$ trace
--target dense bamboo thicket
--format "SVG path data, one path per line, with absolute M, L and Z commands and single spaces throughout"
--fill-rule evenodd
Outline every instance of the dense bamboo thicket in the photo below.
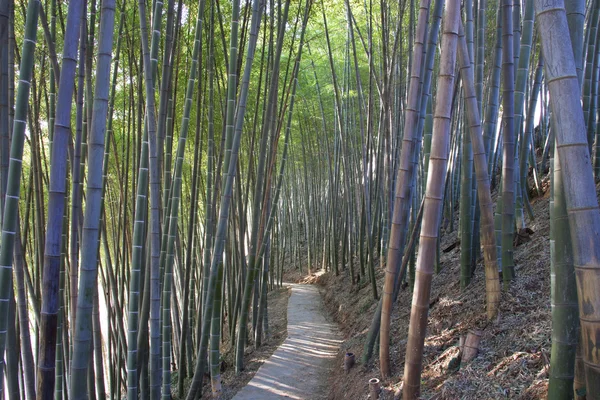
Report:
M 0 395 L 8 399 L 197 399 L 203 394 L 221 397 L 223 359 L 236 360 L 225 368 L 244 371 L 248 346 L 258 348 L 269 339 L 269 291 L 281 286 L 291 269 L 307 275 L 321 269 L 347 279 L 349 287 L 366 286 L 377 303 L 360 361 L 368 366 L 377 347 L 381 377 L 402 376 L 405 400 L 419 397 L 432 280 L 440 268 L 440 236 L 453 233 L 460 239 L 460 291 L 469 294 L 475 274 L 485 276 L 485 313 L 489 322 L 501 317 L 502 292 L 514 290 L 516 241 L 535 217 L 551 219 L 552 341 L 548 394 L 552 398 L 600 398 L 600 217 L 595 183 L 600 179 L 600 0 L 402 0 L 398 1 L 268 0 L 161 0 L 129 2 L 122 0 L 0 0 L 0 353 Z M 400 289 L 413 290 L 404 373 L 394 370 L 392 331 L 392 315 Z M 551 215 L 534 215 L 529 199 L 542 193 L 542 180 L 551 180 Z

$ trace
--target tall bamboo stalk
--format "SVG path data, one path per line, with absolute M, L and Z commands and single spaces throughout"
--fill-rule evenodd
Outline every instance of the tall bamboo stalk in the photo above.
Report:
M 10 4 L 7 0 L 0 3 L 0 41 L 2 45 L 0 52 L 0 226 L 2 222 L 5 200 L 6 188 L 8 177 L 9 151 L 10 147 L 9 136 L 9 75 L 9 50 L 13 50 L 9 43 L 9 34 Z
M 19 228 L 17 214 L 20 192 L 20 182 L 21 178 L 26 121 L 34 61 L 34 56 L 39 8 L 40 4 L 38 0 L 29 0 L 27 10 L 24 32 L 24 38 L 19 71 L 19 77 L 13 124 L 6 190 L 1 233 L 0 260 L 0 354 L 4 354 L 6 347 L 6 335 L 8 323 L 8 303 L 12 281 L 13 252 L 15 244 L 16 233 Z M 4 368 L 4 359 L 0 358 L 0 377 L 3 377 Z M 4 395 L 4 378 L 0 382 L 0 397 Z
M 513 242 L 515 207 L 515 144 L 514 109 L 514 85 L 513 32 L 513 0 L 502 0 L 502 71 L 503 91 L 502 100 L 503 104 L 502 123 L 503 127 L 502 180 L 502 220 L 501 224 L 502 228 L 501 246 L 502 250 L 502 272 L 505 285 L 509 283 L 514 277 Z
M 81 270 L 79 282 L 79 289 L 80 295 L 77 302 L 78 315 L 76 323 L 71 371 L 70 399 L 88 399 L 88 393 L 85 379 L 90 358 L 90 346 L 92 338 L 92 321 L 95 292 L 97 301 L 97 272 L 100 219 L 103 182 L 103 170 L 102 165 L 104 160 L 105 134 L 107 122 L 110 82 L 110 67 L 112 60 L 112 52 L 114 25 L 114 16 L 116 7 L 115 0 L 103 0 L 102 5 L 98 50 L 98 60 L 96 70 L 96 87 L 94 93 L 94 103 L 88 143 L 88 154 L 89 171 L 87 179 L 86 200 L 86 206 L 83 224 Z
M 427 20 L 429 12 L 430 0 L 422 0 L 420 3 L 416 37 L 414 46 L 409 88 L 405 117 L 404 135 L 402 141 L 402 148 L 397 175 L 393 210 L 388 247 L 382 302 L 380 338 L 380 367 L 384 376 L 389 376 L 389 330 L 391 314 L 393 292 L 397 283 L 397 277 L 401 263 L 403 251 L 408 229 L 408 221 L 414 186 L 410 183 L 414 180 L 415 172 L 413 155 L 417 146 L 417 134 L 416 129 L 418 124 L 421 101 L 420 85 L 423 60 L 423 49 L 425 44 Z
M 455 77 L 456 52 L 460 19 L 460 3 L 456 0 L 448 0 L 444 15 L 443 33 L 441 47 L 440 68 L 438 78 L 438 92 L 435 108 L 432 144 L 427 185 L 425 196 L 424 209 L 418 252 L 416 276 L 411 311 L 405 362 L 403 399 L 411 400 L 419 397 L 424 342 L 426 334 L 427 319 L 431 284 L 442 210 L 450 141 L 450 125 Z
M 183 297 L 182 325 L 179 346 L 179 372 L 177 385 L 178 393 L 182 393 L 184 380 L 187 376 L 187 369 L 192 365 L 187 363 L 187 357 L 191 358 L 192 346 L 188 346 L 188 338 L 191 338 L 190 332 L 192 328 L 192 322 L 190 317 L 193 316 L 191 305 L 193 304 L 190 294 L 194 288 L 193 282 L 190 282 L 196 260 L 193 259 L 198 247 L 196 243 L 198 236 L 196 232 L 198 210 L 197 209 L 199 186 L 198 184 L 200 172 L 199 173 L 201 159 L 200 152 L 202 145 L 202 120 L 205 115 L 202 110 L 204 109 L 206 96 L 202 89 L 206 87 L 202 79 L 198 79 L 198 87 L 196 103 L 196 125 L 191 195 L 191 204 L 188 217 L 189 221 L 187 232 L 187 240 L 188 246 L 185 257 L 185 269 Z M 199 61 L 199 70 L 202 70 L 202 59 L 200 56 Z M 203 43 L 201 41 L 200 46 L 200 54 L 202 54 L 202 47 Z M 206 73 L 205 77 L 208 76 L 212 79 L 212 75 Z M 208 40 L 212 42 L 212 38 Z
M 58 90 L 54 133 L 51 156 L 47 225 L 45 243 L 42 301 L 40 328 L 40 343 L 37 378 L 37 395 L 41 398 L 50 398 L 54 395 L 56 350 L 56 331 L 59 305 L 58 290 L 58 285 L 60 274 L 61 243 L 65 202 L 67 166 L 67 151 L 70 134 L 71 109 L 73 100 L 74 83 L 77 61 L 77 51 L 80 38 L 80 29 L 81 17 L 84 11 L 84 1 L 78 0 L 69 3 L 67 18 L 67 27 L 63 49 L 61 77 Z
M 172 271 L 175 258 L 174 249 L 178 226 L 178 217 L 180 205 L 182 185 L 182 173 L 185 148 L 189 127 L 189 123 L 192 106 L 194 89 L 198 68 L 202 38 L 202 33 L 204 14 L 204 0 L 198 4 L 198 13 L 196 21 L 196 30 L 194 42 L 194 46 L 185 96 L 185 100 L 174 170 L 173 184 L 169 192 L 171 197 L 170 202 L 171 206 L 168 224 L 168 239 L 166 253 L 166 262 L 163 287 L 162 342 L 162 385 L 162 399 L 171 399 L 171 338 L 172 334 L 171 319 L 171 299 Z
M 264 173 L 266 160 L 267 135 L 272 125 L 278 86 L 279 68 L 286 22 L 282 22 L 278 30 L 278 36 L 276 48 L 273 57 L 273 69 L 271 73 L 271 81 L 269 90 L 267 108 L 263 125 L 256 177 L 252 216 L 252 223 L 250 235 L 250 244 L 248 258 L 248 270 L 243 287 L 243 296 L 241 302 L 241 311 L 238 324 L 238 331 L 236 337 L 236 372 L 240 373 L 243 368 L 243 358 L 246 342 L 248 316 L 252 290 L 257 269 L 256 254 L 259 248 L 259 225 L 263 200 Z M 247 61 L 243 80 L 244 88 L 248 86 L 250 69 Z M 236 115 L 236 135 L 239 126 L 240 134 L 243 122 L 242 114 Z M 282 15 L 282 21 L 287 21 L 289 9 L 289 2 L 285 3 Z M 247 55 L 247 60 L 253 60 L 254 54 Z M 243 109 L 245 113 L 245 103 Z
M 485 39 L 487 24 L 487 18 L 486 14 L 487 8 L 487 0 L 479 0 L 478 3 L 477 28 L 477 38 L 476 42 L 477 46 L 477 51 L 475 73 L 475 86 L 477 94 L 478 105 L 480 116 L 483 117 L 483 90 L 484 68 L 485 47 L 486 37 Z
M 468 53 L 464 32 L 459 29 L 458 57 L 464 91 L 466 110 L 466 115 L 473 147 L 474 164 L 477 183 L 477 191 L 481 213 L 481 240 L 484 250 L 484 257 L 486 284 L 486 295 L 487 315 L 490 320 L 497 316 L 500 297 L 500 285 L 498 275 L 498 269 L 493 214 L 493 203 L 491 195 L 489 174 L 487 170 L 487 160 L 485 154 L 485 149 L 477 104 L 477 96 L 471 64 L 467 61 Z
M 139 318 L 142 304 L 140 302 L 141 278 L 143 253 L 146 229 L 147 192 L 148 178 L 148 150 L 147 133 L 144 133 L 142 140 L 136 194 L 133 234 L 132 240 L 131 267 L 129 290 L 128 319 L 127 358 L 127 390 L 128 400 L 137 400 L 138 396 L 138 334 Z
M 160 300 L 159 264 L 160 250 L 160 190 L 159 183 L 160 175 L 157 163 L 158 154 L 156 133 L 157 129 L 155 109 L 154 88 L 155 62 L 151 61 L 146 19 L 146 7 L 144 2 L 140 0 L 138 4 L 140 19 L 140 31 L 143 53 L 144 78 L 146 98 L 146 124 L 149 154 L 148 155 L 150 199 L 150 271 L 145 271 L 150 279 L 150 291 L 146 293 L 150 298 L 150 400 L 157 400 L 160 396 L 161 381 L 160 360 L 160 335 L 159 322 Z M 152 41 L 153 47 L 158 40 L 157 36 L 159 32 L 156 28 L 156 19 L 160 17 L 160 0 L 156 0 L 155 19 Z
M 565 202 L 564 185 L 562 179 L 562 172 L 558 154 L 554 153 L 554 160 L 551 190 L 550 218 L 551 230 L 550 234 L 551 272 L 552 330 L 552 346 L 548 399 L 558 399 L 573 398 L 574 394 L 573 380 L 574 376 L 575 352 L 579 333 L 577 295 L 575 270 L 572 260 L 573 255 L 568 218 Z
M 499 1 L 496 20 L 496 31 L 493 63 L 491 77 L 488 92 L 488 103 L 485 108 L 484 129 L 484 142 L 488 159 L 488 169 L 493 182 L 495 173 L 494 167 L 494 141 L 496 137 L 499 103 L 502 56 L 502 7 Z M 497 251 L 499 258 L 502 251 Z
M 600 302 L 600 246 L 592 238 L 600 234 L 600 216 L 583 115 L 580 100 L 579 80 L 573 55 L 563 0 L 548 2 L 535 0 L 535 8 L 546 65 L 546 78 L 550 92 L 551 105 L 554 116 L 557 151 L 561 164 L 566 206 L 571 234 L 580 316 L 582 348 L 585 370 L 588 398 L 600 397 L 600 346 L 597 333 L 600 329 L 600 313 L 597 306 Z
M 213 298 L 215 290 L 219 266 L 222 260 L 231 200 L 233 183 L 235 176 L 236 167 L 241 136 L 241 131 L 234 136 L 234 117 L 236 102 L 235 89 L 237 85 L 237 74 L 234 66 L 237 65 L 237 52 L 239 17 L 239 0 L 234 0 L 233 5 L 231 24 L 230 53 L 227 86 L 226 131 L 226 135 L 232 138 L 231 148 L 226 150 L 229 154 L 228 166 L 226 162 L 227 173 L 222 188 L 222 195 L 214 247 L 209 273 L 208 283 L 204 289 L 206 293 L 206 299 L 202 311 L 203 316 L 200 343 L 198 343 L 198 355 L 193 379 L 186 397 L 189 400 L 194 400 L 201 390 L 207 358 L 209 334 L 213 307 Z M 247 69 L 251 69 L 251 63 L 247 63 Z

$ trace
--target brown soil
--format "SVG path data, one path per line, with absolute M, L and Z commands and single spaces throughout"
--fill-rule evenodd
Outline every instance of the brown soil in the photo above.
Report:
M 260 367 L 273 353 L 283 342 L 287 337 L 287 312 L 288 300 L 292 290 L 287 286 L 271 291 L 268 295 L 268 305 L 269 335 L 267 339 L 264 339 L 261 348 L 255 349 L 253 345 L 247 346 L 244 357 L 245 370 L 240 375 L 236 375 L 235 370 L 235 349 L 231 349 L 227 326 L 224 330 L 224 342 L 221 346 L 223 360 L 221 377 L 222 381 L 222 395 L 218 398 L 221 400 L 229 400 L 243 387 L 248 383 Z M 210 383 L 208 378 L 205 378 L 205 383 L 202 396 L 204 398 L 212 398 Z M 180 398 L 175 394 L 172 398 L 177 399 Z M 172 387 L 175 389 L 176 385 Z
M 499 319 L 487 324 L 485 309 L 485 287 L 483 266 L 480 259 L 471 284 L 461 293 L 459 280 L 460 266 L 460 246 L 441 256 L 442 271 L 434 277 L 431 294 L 431 306 L 424 352 L 421 393 L 423 399 L 497 399 L 501 398 L 530 399 L 546 398 L 551 339 L 550 278 L 548 193 L 542 197 L 531 200 L 536 220 L 526 222 L 535 233 L 531 235 L 531 241 L 517 247 L 515 251 L 516 279 L 502 294 Z M 365 366 L 359 363 L 368 329 L 377 304 L 373 297 L 371 286 L 366 278 L 356 285 L 350 285 L 349 269 L 344 269 L 338 277 L 328 273 L 316 279 L 322 288 L 326 306 L 339 324 L 345 337 L 336 362 L 337 368 L 330 380 L 330 399 L 368 399 L 368 379 L 373 378 L 382 379 L 379 368 L 378 347 L 374 351 L 374 356 L 370 364 Z M 383 390 L 380 399 L 398 398 L 400 394 L 412 293 L 410 289 L 405 289 L 400 294 L 394 308 L 391 326 L 391 360 L 392 378 L 382 381 Z M 456 371 L 448 367 L 451 360 L 457 356 L 459 337 L 474 328 L 483 330 L 479 354 L 473 361 Z M 346 373 L 342 367 L 345 352 L 355 352 L 358 365 Z M 442 250 L 457 241 L 457 232 L 442 236 Z M 376 263 L 377 290 L 381 290 L 383 282 L 383 269 Z

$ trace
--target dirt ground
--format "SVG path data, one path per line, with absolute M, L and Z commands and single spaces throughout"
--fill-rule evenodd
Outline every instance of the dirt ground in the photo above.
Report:
M 550 274 L 548 194 L 531 200 L 536 220 L 527 220 L 527 226 L 534 231 L 529 242 L 516 247 L 514 254 L 516 278 L 509 288 L 502 293 L 499 318 L 488 325 L 485 310 L 485 287 L 483 266 L 480 259 L 471 284 L 462 293 L 460 289 L 459 277 L 460 267 L 460 246 L 441 255 L 442 270 L 433 279 L 428 327 L 424 352 L 421 399 L 539 399 L 546 398 L 551 340 Z M 330 399 L 368 399 L 368 379 L 381 378 L 377 345 L 369 365 L 358 365 L 347 373 L 341 366 L 345 352 L 354 352 L 359 362 L 368 329 L 377 304 L 367 278 L 352 287 L 347 267 L 336 277 L 331 272 L 315 278 L 320 286 L 328 309 L 340 326 L 345 338 L 338 355 L 337 368 L 330 380 Z M 387 399 L 398 398 L 400 394 L 412 294 L 411 289 L 403 289 L 395 303 L 391 325 L 391 362 L 392 378 L 382 381 L 383 390 L 380 398 Z M 483 331 L 479 354 L 473 361 L 457 370 L 448 365 L 457 356 L 459 338 L 474 327 Z M 442 250 L 457 241 L 457 231 L 442 237 Z M 382 290 L 383 272 L 377 261 L 376 266 L 377 289 Z

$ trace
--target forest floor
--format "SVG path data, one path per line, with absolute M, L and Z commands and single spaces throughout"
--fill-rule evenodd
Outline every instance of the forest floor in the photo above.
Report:
M 221 377 L 223 390 L 219 400 L 229 400 L 233 398 L 237 392 L 245 386 L 252 378 L 263 364 L 287 338 L 288 334 L 287 326 L 288 324 L 287 316 L 288 300 L 292 291 L 288 285 L 283 287 L 272 291 L 268 295 L 268 303 L 269 335 L 260 348 L 256 349 L 251 345 L 247 346 L 244 357 L 245 370 L 239 375 L 235 374 L 235 349 L 232 349 L 227 327 L 223 330 L 224 342 L 221 347 L 222 355 L 222 372 Z M 211 391 L 211 385 L 209 383 L 204 385 L 202 398 L 212 398 Z M 180 399 L 175 392 L 174 399 Z M 209 378 L 205 378 L 205 383 L 209 382 Z M 177 385 L 173 383 L 173 389 Z M 187 394 L 187 389 L 183 391 Z
M 288 336 L 284 342 L 260 368 L 249 383 L 235 395 L 234 400 L 263 400 L 287 398 L 292 399 L 326 399 L 328 395 L 327 379 L 323 379 L 330 375 L 339 347 L 341 340 L 336 324 L 327 317 L 323 306 L 323 302 L 318 290 L 314 285 L 305 285 L 293 284 L 288 306 Z
M 516 247 L 514 255 L 516 279 L 502 292 L 499 317 L 488 324 L 485 309 L 485 286 L 483 261 L 479 260 L 472 282 L 463 292 L 460 288 L 460 245 L 441 254 L 441 270 L 433 279 L 431 294 L 429 318 L 424 352 L 421 399 L 539 399 L 546 398 L 551 341 L 549 214 L 549 193 L 545 184 L 545 195 L 531 200 L 536 220 L 527 220 L 527 226 L 534 231 L 528 242 Z M 339 324 L 345 337 L 336 359 L 336 368 L 329 379 L 330 399 L 368 399 L 368 382 L 371 377 L 382 380 L 381 400 L 400 397 L 406 343 L 411 306 L 412 290 L 405 288 L 400 294 L 394 308 L 391 324 L 391 379 L 382 379 L 379 368 L 378 346 L 374 351 L 374 355 L 369 365 L 359 365 L 368 328 L 377 305 L 367 278 L 352 286 L 348 268 L 344 268 L 337 277 L 331 272 L 303 280 L 314 281 L 319 285 L 329 312 Z M 459 338 L 472 329 L 480 329 L 482 333 L 478 356 L 474 360 L 458 369 L 448 366 L 458 354 Z M 357 366 L 346 372 L 343 367 L 343 359 L 346 352 L 356 353 Z M 458 241 L 455 231 L 442 237 L 441 249 L 446 249 Z M 383 271 L 377 260 L 376 277 L 378 291 L 383 287 Z M 355 260 L 355 271 L 359 268 L 358 260 Z

